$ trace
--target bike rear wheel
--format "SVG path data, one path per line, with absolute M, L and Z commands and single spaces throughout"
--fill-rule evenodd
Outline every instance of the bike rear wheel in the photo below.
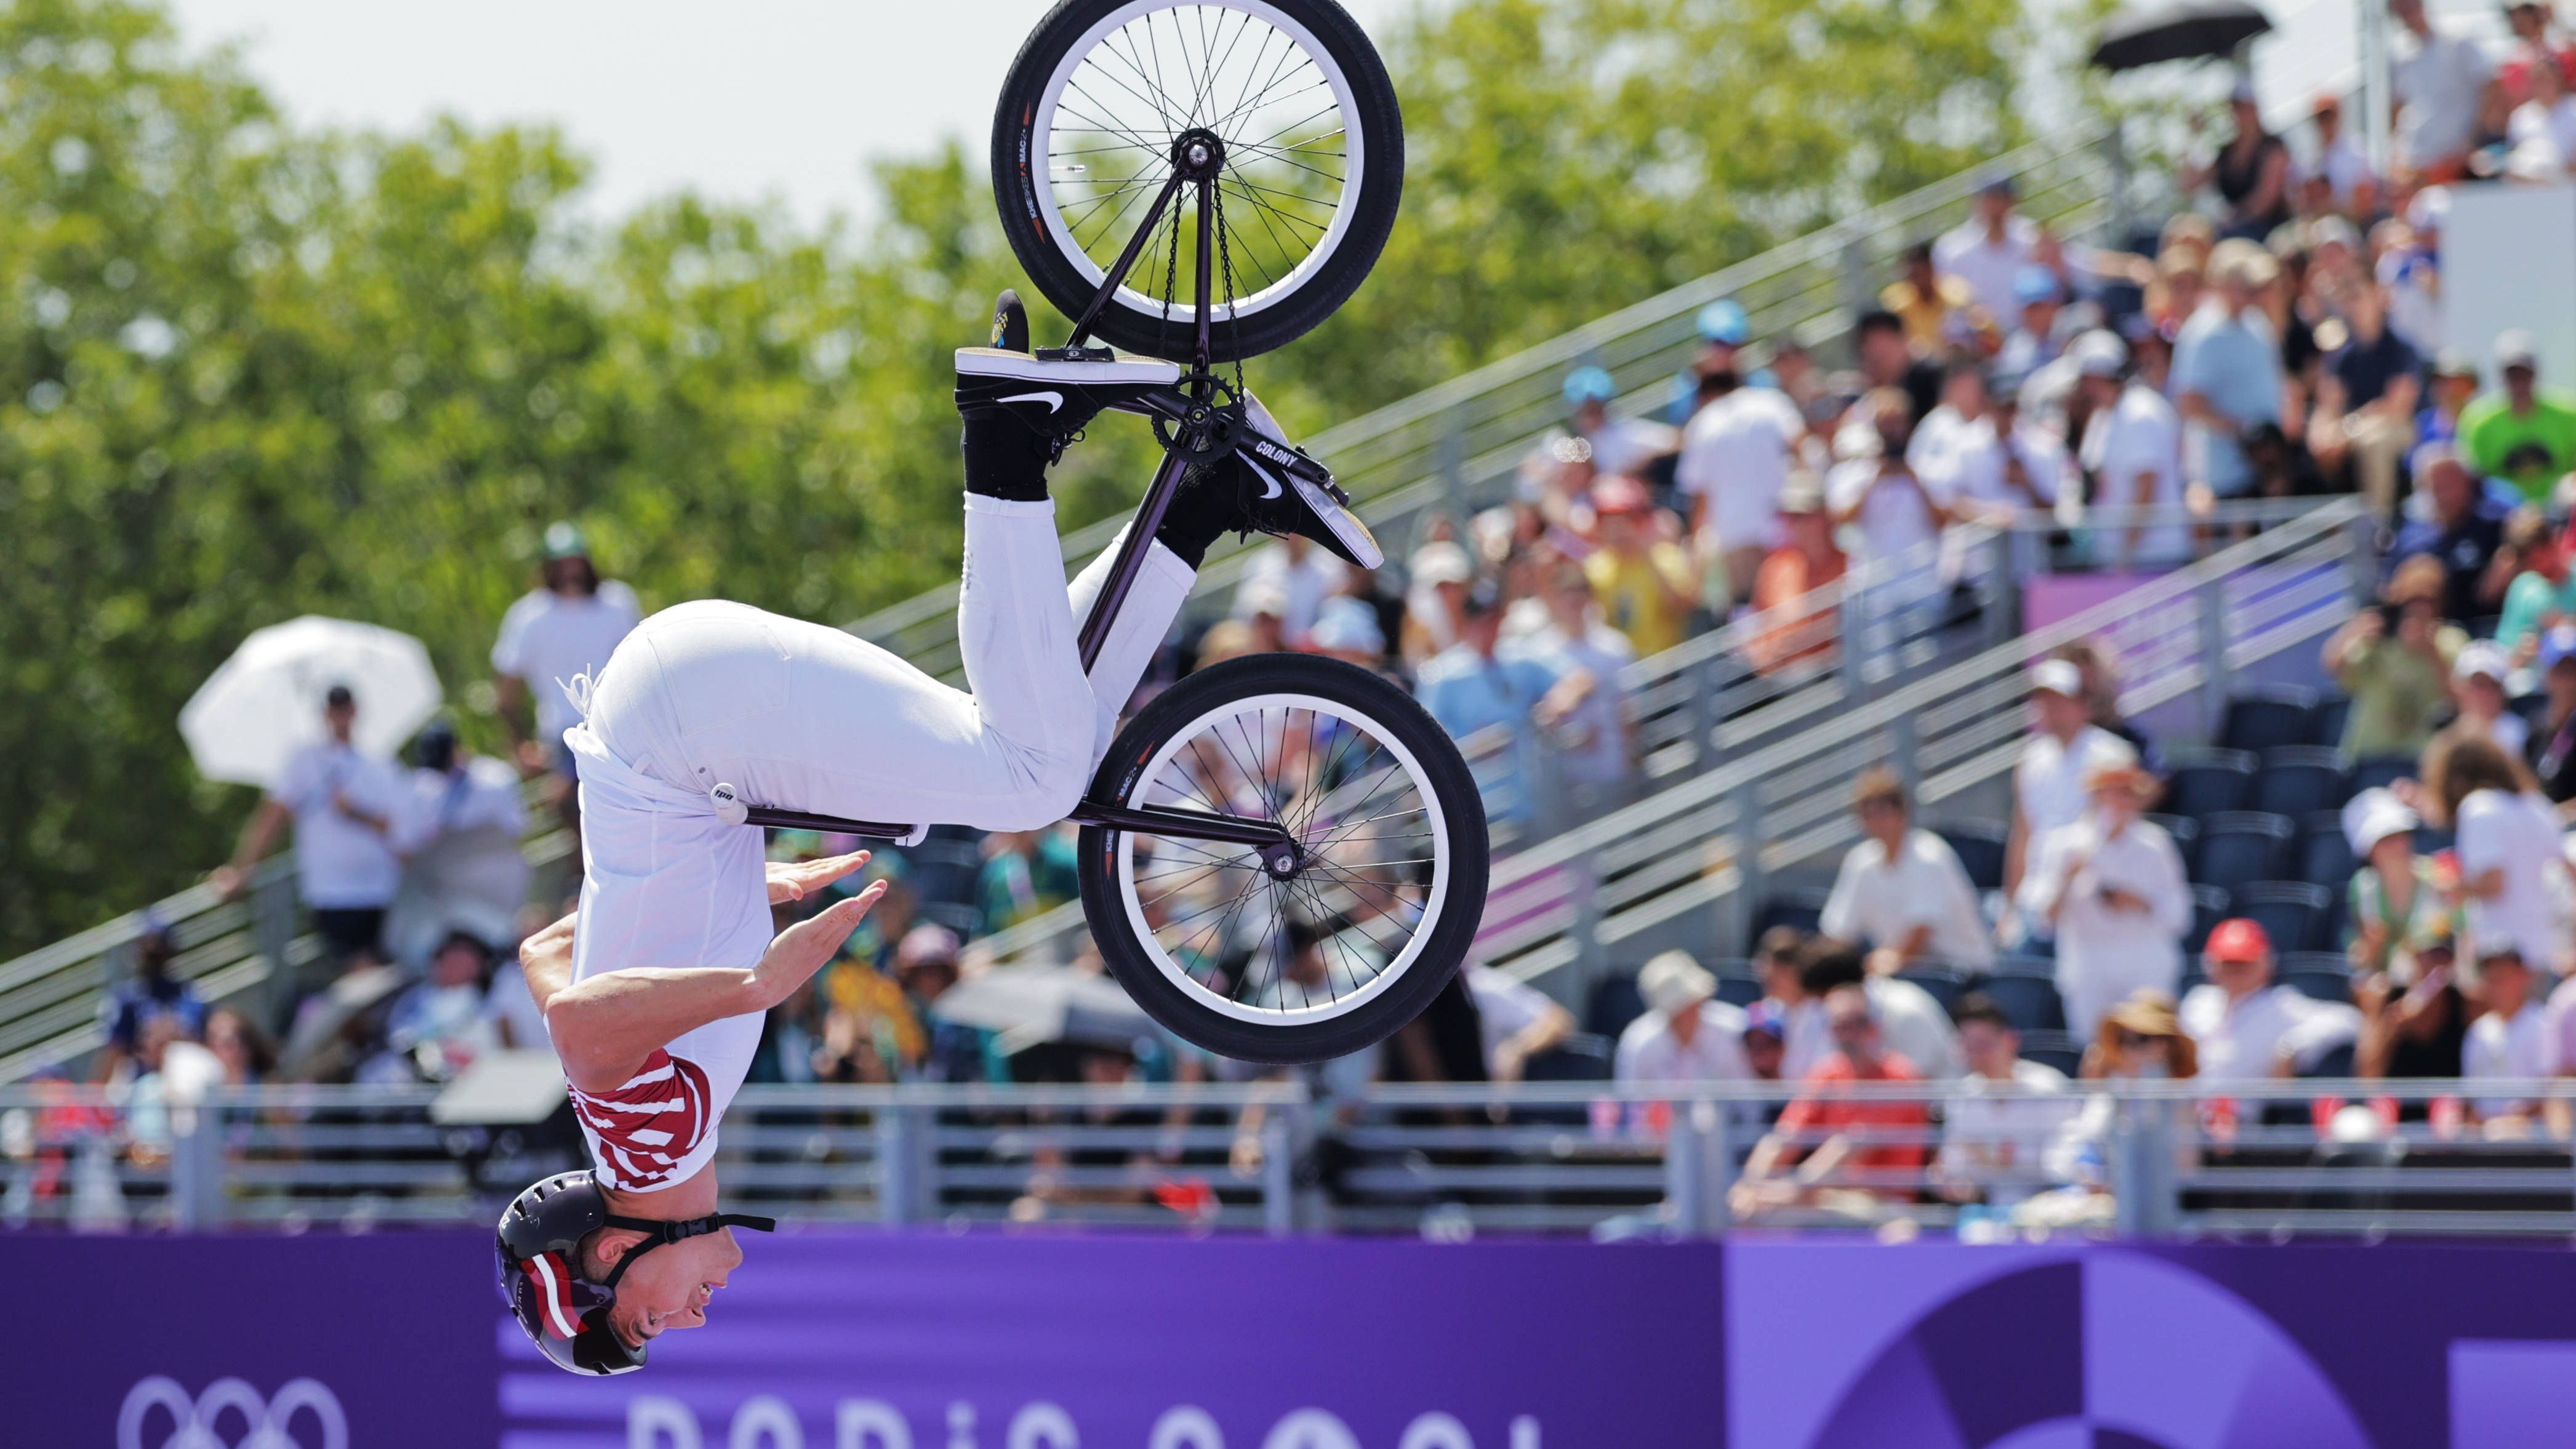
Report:
M 1376 674 L 1339 661 L 1279 653 L 1231 660 L 1191 675 L 1153 701 L 1117 738 L 1096 777 L 1091 798 L 1113 804 L 1227 813 L 1282 823 L 1299 850 L 1295 870 L 1275 870 L 1255 848 L 1095 826 L 1082 830 L 1078 868 L 1085 912 L 1106 964 L 1144 1010 L 1178 1035 L 1226 1056 L 1269 1063 L 1318 1062 L 1375 1045 L 1419 1014 L 1465 958 L 1481 916 L 1488 876 L 1486 821 L 1476 787 L 1453 742 L 1408 695 Z
M 1213 138 L 1224 153 L 1207 286 L 1212 316 L 1209 361 L 1235 360 L 1279 348 L 1329 317 L 1368 275 L 1398 212 L 1404 160 L 1400 111 L 1382 64 L 1360 27 L 1331 0 L 1064 0 L 1041 23 L 1013 62 L 997 108 L 990 158 L 1002 223 L 1013 250 L 1039 290 L 1066 316 L 1081 318 L 1176 168 L 1173 148 L 1185 134 Z M 1156 222 L 1133 267 L 1092 324 L 1093 334 L 1119 348 L 1179 359 L 1191 349 L 1199 293 L 1199 215 L 1187 188 Z

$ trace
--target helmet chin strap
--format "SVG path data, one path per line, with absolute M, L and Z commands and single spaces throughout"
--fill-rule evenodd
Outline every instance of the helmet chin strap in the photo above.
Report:
M 689 1220 L 652 1220 L 613 1215 L 604 1217 L 602 1225 L 645 1233 L 648 1240 L 629 1249 L 609 1271 L 599 1286 L 613 1291 L 622 1276 L 646 1253 L 656 1248 L 718 1231 L 726 1227 L 743 1227 L 762 1232 L 775 1232 L 776 1220 L 772 1217 L 720 1212 Z

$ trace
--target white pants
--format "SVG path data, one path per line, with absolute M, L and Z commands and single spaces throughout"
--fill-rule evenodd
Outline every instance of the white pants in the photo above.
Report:
M 723 824 L 706 792 L 722 781 L 748 803 L 892 824 L 955 824 L 994 830 L 1038 829 L 1064 818 L 1078 801 L 1126 703 L 1189 590 L 1195 571 L 1154 543 L 1088 678 L 1080 666 L 1075 625 L 1105 585 L 1115 546 L 1066 587 L 1052 504 L 968 496 L 958 634 L 970 693 L 943 684 L 881 647 L 834 629 L 719 600 L 683 604 L 648 617 L 620 644 L 591 687 L 585 722 L 565 734 L 581 763 L 586 875 L 576 947 L 576 975 L 634 966 L 753 965 L 770 936 L 760 831 Z

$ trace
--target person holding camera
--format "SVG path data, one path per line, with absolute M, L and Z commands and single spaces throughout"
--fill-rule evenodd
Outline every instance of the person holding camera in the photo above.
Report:
M 2329 637 L 2320 656 L 2324 669 L 2353 699 L 2341 745 L 2347 757 L 2359 759 L 2420 756 L 2451 704 L 2451 677 L 2456 658 L 2469 641 L 2465 631 L 2441 617 L 2445 572 L 2435 556 L 2417 555 L 2401 562 L 2383 586 L 2379 606 L 2358 611 Z

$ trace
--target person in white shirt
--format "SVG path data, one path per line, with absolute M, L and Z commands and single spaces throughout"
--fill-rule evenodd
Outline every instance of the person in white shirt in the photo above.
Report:
M 2062 395 L 2051 397 L 2056 387 L 2050 378 L 2034 376 L 2013 381 L 1997 378 L 1992 402 L 1994 427 L 2003 444 L 2003 486 L 2006 505 L 2018 510 L 2057 510 L 2064 501 L 2080 500 L 2080 490 L 2070 489 L 2076 464 L 2066 445 Z
M 515 941 L 528 895 L 530 869 L 521 845 L 528 821 L 519 774 L 499 759 L 471 754 L 460 745 L 452 725 L 442 718 L 424 729 L 412 744 L 417 767 L 403 779 L 404 795 L 389 839 L 402 860 L 401 884 L 385 923 L 384 940 L 391 959 L 410 967 L 426 959 L 428 951 L 451 931 L 462 930 L 487 943 Z
M 2478 959 L 2478 989 L 2484 1011 L 2470 1026 L 2462 1048 L 2463 1076 L 2470 1081 L 2535 1081 L 2558 1074 L 2560 1069 L 2544 1006 L 2533 998 L 2534 975 L 2520 953 L 2509 948 L 2487 952 Z M 2517 1128 L 2526 1131 L 2540 1104 L 2528 1097 L 2476 1096 L 2472 1105 L 2494 1135 L 2514 1135 Z
M 1574 1031 L 1575 1021 L 1567 1009 L 1520 979 L 1481 962 L 1470 961 L 1461 973 L 1478 1013 L 1488 1076 L 1494 1082 L 1514 1082 L 1522 1079 L 1528 1060 L 1563 1043 Z
M 2526 71 L 2533 94 L 2516 107 L 2508 118 L 2509 168 L 2513 175 L 2561 180 L 2576 163 L 2576 97 L 2569 96 L 2567 79 L 2554 59 L 2544 53 L 2535 57 Z
M 2181 463 L 2182 427 L 2172 403 L 2142 378 L 2129 375 L 2129 352 L 2118 336 L 2097 329 L 2071 342 L 2068 353 L 2091 411 L 2079 448 L 2079 461 L 2094 480 L 2092 506 L 2109 512 L 2093 526 L 2093 545 L 2102 564 L 2112 568 L 2164 566 L 2184 561 L 2190 554 L 2190 531 L 2179 512 L 2186 498 Z M 2161 510 L 2153 521 L 2139 510 Z
M 1742 1050 L 1743 1010 L 1715 999 L 1715 978 L 1684 951 L 1668 951 L 1649 960 L 1639 974 L 1638 988 L 1649 1009 L 1622 1031 L 1614 1057 L 1614 1079 L 1624 1086 L 1746 1080 L 1751 1076 Z
M 230 862 L 213 873 L 212 882 L 228 899 L 246 890 L 251 868 L 266 855 L 279 828 L 291 817 L 299 895 L 327 946 L 326 963 L 334 968 L 355 954 L 380 952 L 384 917 L 399 888 L 401 867 L 392 838 L 406 799 L 400 774 L 390 762 L 360 754 L 350 741 L 358 706 L 352 690 L 336 683 L 326 693 L 323 712 L 326 735 L 291 752 L 280 778 L 246 824 Z
M 2333 1048 L 2355 1044 L 2361 1024 L 2360 1014 L 2352 1005 L 2315 1000 L 2291 986 L 2272 982 L 2276 961 L 2268 936 L 2257 922 L 2237 917 L 2217 924 L 2203 948 L 2203 963 L 2209 979 L 2184 995 L 2179 1008 L 2180 1023 L 2194 1042 L 2202 1078 L 2220 1082 L 2261 1080 L 2310 1072 Z
M 1999 1207 L 2017 1202 L 2054 1183 L 2045 1169 L 2046 1153 L 2082 1107 L 2063 1073 L 2048 1065 L 2019 1059 L 2021 1037 L 2009 1017 L 1989 996 L 1973 991 L 1960 999 L 1954 1016 L 1966 1069 L 1945 1104 L 1942 1142 L 1932 1170 L 1941 1193 L 1955 1201 L 1982 1201 Z
M 1796 1000 L 1780 1000 L 1788 1031 L 1783 1073 L 1798 1080 L 1836 1049 L 1824 1007 L 1825 998 L 1836 986 L 1862 986 L 1889 1049 L 1903 1055 L 1925 1080 L 1944 1081 L 1957 1077 L 1963 1069 L 1958 1035 L 1947 1010 L 1923 987 L 1900 976 L 1869 974 L 1857 945 L 1821 934 L 1803 942 L 1797 951 Z
M 496 707 L 519 769 L 531 778 L 551 770 L 568 784 L 577 780 L 577 768 L 563 736 L 581 717 L 557 683 L 600 670 L 642 616 L 634 590 L 618 580 L 601 580 L 579 527 L 559 520 L 544 531 L 541 586 L 518 598 L 506 612 L 491 653 Z M 521 713 L 533 698 L 534 734 L 521 734 Z
M 2012 509 L 2017 503 L 2005 486 L 2005 451 L 1992 419 L 1986 370 L 1981 362 L 1963 358 L 1950 364 L 1944 375 L 1942 401 L 1919 423 L 1907 447 L 1907 465 L 1957 513 Z
M 1771 387 L 1745 386 L 1731 365 L 1701 372 L 1698 381 L 1699 406 L 1684 431 L 1674 483 L 1689 500 L 1693 535 L 1712 556 L 1722 559 L 1733 597 L 1749 597 L 1761 559 L 1782 537 L 1777 515 L 1779 498 L 1807 429 L 1805 418 L 1787 395 Z
M 1561 392 L 1569 413 L 1567 431 L 1587 445 L 1592 468 L 1601 478 L 1634 474 L 1658 457 L 1673 453 L 1680 444 L 1676 429 L 1645 417 L 1615 417 L 1608 408 L 1617 395 L 1617 384 L 1607 370 L 1591 364 L 1574 369 L 1564 380 Z M 1543 439 L 1536 453 L 1553 456 L 1552 442 Z
M 2423 0 L 2389 0 L 2389 12 L 2410 35 L 2412 45 L 2401 45 L 2391 67 L 2398 107 L 2395 138 L 2396 171 L 2401 180 L 2454 181 L 2465 179 L 2467 155 L 2476 138 L 2494 79 L 2494 65 L 2474 39 L 2435 28 Z
M 2315 134 L 2313 149 L 2297 168 L 2300 178 L 2323 177 L 2333 205 L 2339 211 L 2350 211 L 2355 205 L 2357 191 L 2363 184 L 2375 180 L 2367 158 L 2349 135 L 2343 133 L 2340 98 L 2330 93 L 2318 96 L 2313 104 L 2312 117 Z
M 1352 570 L 1342 560 L 1300 535 L 1266 543 L 1249 555 L 1231 610 L 1232 618 L 1250 619 L 1257 603 L 1266 597 L 1276 602 L 1283 644 L 1292 649 L 1305 649 L 1326 600 L 1347 591 Z
M 2455 729 L 2445 731 L 2427 753 L 2423 792 L 2432 824 L 2454 829 L 2460 891 L 2466 896 L 2467 954 L 2478 956 L 2501 949 L 2516 949 L 2533 966 L 2562 975 L 2571 962 L 2555 889 L 2568 868 L 2562 850 L 2562 830 L 2550 802 L 2535 789 L 2519 758 L 2507 755 L 2489 736 Z
M 2034 666 L 2030 674 L 2034 730 L 2024 746 L 2013 775 L 2015 813 L 2007 845 L 2004 888 L 2008 894 L 2018 891 L 2030 852 L 2045 834 L 2076 822 L 2090 802 L 2089 774 L 2102 767 L 2136 761 L 2134 748 L 2092 722 L 2081 671 L 2071 660 L 2047 659 Z
M 2005 319 L 2016 314 L 2015 279 L 2023 267 L 2036 259 L 2041 233 L 2035 224 L 2014 212 L 2014 181 L 2004 175 L 1987 180 L 1978 193 L 1973 217 L 1939 238 L 1932 251 L 1936 272 L 1957 277 L 1967 284 L 1977 304 L 1990 316 Z
M 1572 704 L 1550 729 L 1550 745 L 1560 754 L 1556 762 L 1569 782 L 1604 799 L 1625 785 L 1633 774 L 1635 740 L 1623 672 L 1637 657 L 1632 642 L 1600 617 L 1596 593 L 1580 565 L 1566 558 L 1551 563 L 1542 584 L 1545 625 L 1528 639 L 1529 646 L 1554 657 L 1562 687 L 1574 696 Z
M 1992 965 L 1996 945 L 1979 909 L 1975 887 L 1951 847 L 1935 832 L 1911 826 L 1910 801 L 1903 781 L 1886 767 L 1871 767 L 1855 783 L 1852 806 L 1866 837 L 1846 854 L 1819 922 L 1825 935 L 1870 946 L 1868 969 L 1885 975 L 1919 962 L 1934 962 L 1966 970 L 1981 970 Z
M 1837 464 L 1826 478 L 1828 502 L 1837 526 L 1858 526 L 1860 539 L 1856 562 L 1885 569 L 1898 559 L 1919 559 L 1919 573 L 1928 579 L 1932 573 L 1931 546 L 1951 520 L 1951 500 L 1935 480 L 1922 477 L 1906 462 L 1912 435 L 1911 406 L 1902 390 L 1882 387 L 1865 396 L 1855 407 L 1871 421 L 1875 451 Z
M 2142 988 L 2172 994 L 2179 981 L 2182 965 L 2181 940 L 2191 925 L 2191 900 L 2180 856 L 2166 831 L 2139 816 L 2158 783 L 2132 760 L 2096 765 L 2084 778 L 2092 804 L 2078 821 L 2041 834 L 2017 899 L 2024 913 L 2052 927 L 2056 940 L 2056 981 L 2071 1029 L 2081 1036 L 2091 1032 L 2113 1005 Z

